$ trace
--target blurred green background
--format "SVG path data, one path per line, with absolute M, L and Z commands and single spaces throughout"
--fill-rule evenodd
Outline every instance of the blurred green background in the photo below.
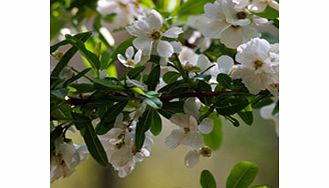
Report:
M 164 144 L 165 137 L 169 135 L 171 130 L 177 127 L 167 120 L 163 118 L 163 131 L 158 137 L 154 137 L 154 143 L 150 157 L 145 159 L 142 163 L 137 163 L 133 172 L 125 178 L 119 178 L 111 166 L 106 168 L 102 167 L 90 158 L 80 164 L 72 175 L 66 178 L 58 180 L 51 184 L 51 188 L 115 188 L 200 188 L 199 177 L 202 170 L 207 168 L 215 176 L 218 188 L 225 187 L 225 181 L 232 167 L 240 161 L 246 160 L 255 163 L 259 168 L 259 172 L 255 180 L 252 185 L 263 184 L 273 188 L 278 187 L 278 137 L 275 131 L 275 126 L 273 122 L 268 120 L 264 120 L 259 117 L 259 110 L 254 110 L 255 121 L 252 127 L 242 123 L 240 127 L 235 127 L 225 120 L 222 120 L 224 136 L 222 144 L 219 150 L 213 152 L 211 158 L 201 158 L 200 162 L 193 168 L 188 168 L 184 166 L 184 158 L 187 151 L 186 147 L 180 146 L 174 150 L 168 149 Z M 67 136 L 73 138 L 78 143 L 82 141 L 78 134 L 72 134 Z

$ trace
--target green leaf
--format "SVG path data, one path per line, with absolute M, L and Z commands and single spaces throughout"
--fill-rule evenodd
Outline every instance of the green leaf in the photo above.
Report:
M 272 114 L 273 116 L 279 112 L 279 102 L 278 100 L 272 112 Z
M 183 4 L 175 10 L 174 11 L 173 15 L 185 16 L 194 15 L 198 15 L 203 13 L 204 11 L 204 5 L 207 3 L 211 3 L 215 1 L 213 0 L 190 0 Z
M 50 113 L 51 119 L 56 120 L 70 120 L 72 119 L 71 115 L 71 111 L 72 109 L 70 105 L 66 103 L 61 103 L 59 104 L 51 104 L 51 111 Z
M 203 134 L 203 138 L 205 145 L 209 146 L 212 150 L 218 150 L 222 142 L 223 138 L 223 134 L 221 121 L 216 112 L 214 112 L 208 117 L 214 121 L 214 126 L 212 132 L 208 134 Z
M 161 118 L 157 112 L 153 109 L 149 109 L 154 111 L 153 114 L 153 124 L 151 124 L 150 130 L 154 136 L 155 136 L 159 135 L 162 129 L 162 122 Z
M 102 79 L 96 78 L 92 81 L 97 85 L 97 84 L 104 87 L 105 87 L 105 88 L 110 90 L 111 91 L 123 91 L 126 89 L 121 85 L 115 84 L 112 80 L 106 79 Z
M 95 129 L 97 134 L 100 135 L 106 134 L 113 126 L 116 118 L 123 110 L 124 108 L 128 103 L 128 101 L 121 101 L 114 105 L 106 112 L 104 114 L 101 119 L 101 122 L 97 125 Z
M 109 64 L 110 65 L 115 61 L 117 60 L 117 55 L 120 54 L 125 54 L 126 49 L 130 46 L 132 46 L 132 43 L 135 38 L 136 37 L 131 37 L 133 38 L 130 38 L 123 42 L 116 48 L 115 49 L 113 53 L 112 52 L 111 60 Z
M 71 91 L 78 94 L 82 93 L 86 93 L 93 92 L 95 89 L 94 85 L 85 83 L 80 83 L 82 84 L 71 84 L 68 86 L 67 87 L 72 90 L 73 90 L 75 91 Z
M 155 6 L 152 0 L 139 0 L 139 4 L 147 8 L 154 8 Z
M 145 66 L 141 66 L 134 68 L 128 71 L 127 75 L 128 75 L 130 79 L 134 79 L 138 77 L 145 68 Z
M 239 121 L 231 116 L 225 116 L 226 119 L 230 121 L 233 125 L 233 126 L 237 127 L 241 126 L 240 125 Z
M 158 109 L 158 112 L 163 116 L 168 119 L 173 115 L 177 113 L 184 113 L 183 108 L 184 102 L 182 101 L 176 101 L 172 102 L 163 102 L 163 105 L 161 109 Z
M 231 77 L 230 78 L 227 74 L 221 73 L 217 75 L 217 82 L 222 86 L 225 88 L 226 88 L 230 89 L 231 87 L 232 80 Z
M 156 87 L 159 82 L 160 74 L 160 65 L 156 65 L 152 70 L 148 77 L 148 78 L 145 83 L 148 85 L 148 90 L 155 90 Z
M 155 109 L 160 109 L 162 106 L 162 101 L 158 98 L 145 98 L 144 101 L 146 104 Z
M 264 11 L 259 13 L 254 13 L 253 11 L 253 15 L 254 14 L 261 17 L 269 19 L 275 19 L 279 17 L 279 12 L 271 7 L 269 6 L 267 6 L 267 7 Z
M 213 176 L 210 172 L 211 171 L 205 170 L 203 170 L 200 177 L 200 183 L 202 187 L 203 188 L 217 188 L 216 182 Z
M 253 121 L 253 116 L 251 104 L 250 103 L 247 107 L 242 110 L 243 111 L 238 112 L 239 117 L 247 124 L 250 125 L 252 125 Z
M 248 188 L 251 183 L 252 183 L 258 172 L 258 170 L 257 166 L 253 163 L 246 161 L 242 161 L 235 165 L 231 171 L 230 174 L 227 179 L 226 184 L 226 188 Z
M 75 124 L 77 129 L 79 130 L 82 137 L 83 137 L 89 151 L 91 155 L 97 162 L 103 166 L 107 166 L 108 162 L 107 155 L 100 141 L 97 136 L 93 127 L 90 119 L 82 114 L 75 113 L 71 113 L 74 120 L 74 124 Z
M 80 33 L 73 36 L 75 38 L 84 42 L 91 37 L 92 33 L 90 32 L 83 32 L 85 33 Z M 66 40 L 62 40 L 62 41 L 58 43 L 51 46 L 50 49 L 50 53 L 52 54 L 54 52 L 60 47 L 64 45 L 66 45 L 70 43 Z
M 66 35 L 66 38 L 70 44 L 76 47 L 81 51 L 84 56 L 92 66 L 92 67 L 94 70 L 98 70 L 100 67 L 101 63 L 97 56 L 86 48 L 83 42 L 83 41 L 80 40 L 69 35 Z
M 179 74 L 181 73 L 170 71 L 166 73 L 163 75 L 163 79 L 165 83 L 166 82 L 168 84 L 175 82 L 181 75 Z
M 219 95 L 221 96 L 217 97 L 215 105 L 218 113 L 224 116 L 232 115 L 239 112 L 247 106 L 249 105 L 248 99 L 246 97 L 242 96 L 236 96 L 230 95 L 232 96 L 223 95 Z
M 252 188 L 268 188 L 268 186 L 262 185 L 256 185 L 254 186 L 250 187 Z
M 152 109 L 147 109 L 140 118 L 137 124 L 135 138 L 135 142 L 136 150 L 139 151 L 142 147 L 144 143 L 145 137 L 145 132 L 150 129 L 151 125 L 156 124 L 155 115 L 157 113 L 156 111 Z
M 80 72 L 76 75 L 64 82 L 63 86 L 65 87 L 69 84 L 77 80 L 82 77 L 91 70 L 90 68 L 86 68 L 86 69 Z

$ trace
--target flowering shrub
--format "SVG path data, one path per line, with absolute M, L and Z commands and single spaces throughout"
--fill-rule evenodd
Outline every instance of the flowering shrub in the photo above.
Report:
M 218 128 L 222 120 L 231 122 L 232 126 L 239 127 L 241 120 L 248 125 L 253 125 L 253 109 L 261 108 L 261 115 L 267 119 L 273 119 L 278 127 L 279 83 L 279 49 L 277 37 L 259 30 L 260 27 L 279 27 L 278 2 L 271 0 L 199 0 L 179 1 L 125 0 L 69 1 L 53 0 L 51 4 L 51 38 L 59 41 L 50 47 L 50 53 L 58 62 L 52 69 L 50 78 L 51 98 L 51 182 L 70 175 L 88 154 L 102 166 L 112 165 L 120 177 L 127 177 L 134 169 L 135 165 L 151 155 L 153 137 L 161 134 L 162 126 L 161 118 L 166 118 L 178 126 L 166 138 L 164 142 L 168 148 L 186 147 L 185 165 L 190 168 L 196 165 L 201 157 L 210 157 L 213 150 L 219 149 L 222 133 Z M 245 161 L 237 164 L 232 170 L 226 182 L 226 188 L 238 188 L 249 187 L 256 175 L 258 170 L 255 164 Z M 216 183 L 212 175 L 208 170 L 204 170 L 199 178 L 202 187 L 216 187 Z M 85 144 L 78 146 L 66 137 L 66 132 L 76 129 L 84 139 Z M 79 51 L 86 68 L 80 71 L 69 65 L 70 60 Z M 112 33 L 125 31 L 131 36 L 127 39 L 116 45 Z M 64 52 L 62 46 L 71 47 Z

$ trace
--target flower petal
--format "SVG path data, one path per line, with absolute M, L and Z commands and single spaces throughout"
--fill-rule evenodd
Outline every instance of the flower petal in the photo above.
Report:
M 200 133 L 198 132 L 188 132 L 190 133 L 186 134 L 185 135 L 181 141 L 181 144 L 192 147 L 193 148 L 198 149 L 202 147 L 203 145 L 202 137 Z
M 213 64 L 209 61 L 209 60 L 205 55 L 201 54 L 201 56 L 200 54 L 197 62 L 197 66 L 201 68 L 201 70 L 205 70 L 206 69 L 210 66 Z
M 142 55 L 142 51 L 139 49 L 136 54 L 135 53 L 134 60 L 135 64 L 139 63 L 141 61 Z
M 126 49 L 125 54 L 126 58 L 128 59 L 132 59 L 132 58 L 134 54 L 134 48 L 131 46 L 130 46 Z
M 124 57 L 120 54 L 118 54 L 117 57 L 119 61 L 123 64 L 126 64 L 127 62 L 128 61 L 124 58 L 126 57 Z
M 177 38 L 179 34 L 183 33 L 183 32 L 182 28 L 178 27 L 173 27 L 171 28 L 164 33 L 163 36 L 170 38 Z
M 185 100 L 183 107 L 185 113 L 191 115 L 192 115 L 196 118 L 199 118 L 199 110 L 201 106 L 201 104 L 200 103 L 196 103 L 196 98 L 187 98 L 189 99 Z
M 220 56 L 217 60 L 217 65 L 218 63 L 220 73 L 222 73 L 229 74 L 232 69 L 233 65 L 234 65 L 234 61 L 231 57 L 226 55 L 224 55 Z
M 142 50 L 142 53 L 146 55 L 150 55 L 151 53 L 152 46 L 153 42 L 150 38 L 143 37 L 139 37 L 133 40 L 133 45 L 138 49 Z
M 167 41 L 160 40 L 157 45 L 157 51 L 159 55 L 159 56 L 164 57 L 169 57 L 167 58 L 171 57 L 174 52 L 174 50 L 170 43 Z
M 165 145 L 169 148 L 173 149 L 177 147 L 181 142 L 181 141 L 184 137 L 185 136 L 184 131 L 179 129 L 176 129 L 172 131 L 170 135 L 165 138 Z
M 156 10 L 152 9 L 149 13 L 148 15 L 148 19 L 150 27 L 157 30 L 161 28 L 159 27 L 161 27 L 163 23 L 163 19 L 160 13 L 159 14 Z
M 199 124 L 198 128 L 200 132 L 204 134 L 208 134 L 212 132 L 214 125 L 214 124 L 213 120 L 209 118 L 205 118 L 205 120 L 204 118 L 200 124 Z
M 191 168 L 195 166 L 199 161 L 200 156 L 198 151 L 196 150 L 191 150 L 186 154 L 185 159 L 185 166 Z

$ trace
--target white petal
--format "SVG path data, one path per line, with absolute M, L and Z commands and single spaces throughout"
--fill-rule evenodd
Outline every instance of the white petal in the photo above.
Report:
M 137 37 L 139 38 L 134 39 L 133 44 L 137 49 L 141 49 L 143 54 L 148 55 L 152 54 L 151 53 L 152 45 L 153 41 L 149 38 L 141 37 Z
M 240 28 L 236 28 L 230 27 L 229 28 L 222 32 L 220 36 L 220 41 L 228 47 L 234 49 L 238 47 L 242 42 L 243 37 L 241 33 L 241 29 Z
M 222 13 L 221 8 L 219 4 L 217 4 L 207 3 L 204 7 L 205 16 L 207 16 L 207 17 L 215 20 L 216 19 L 225 19 L 223 12 Z
M 124 58 L 126 57 L 124 57 L 120 54 L 118 54 L 117 57 L 120 62 L 124 64 L 128 63 L 126 62 L 128 61 Z
M 212 65 L 212 64 L 207 57 L 208 56 L 206 56 L 202 54 L 201 55 L 200 54 L 197 62 L 197 66 L 201 68 L 201 70 L 205 70 L 207 68 Z
M 135 64 L 139 63 L 141 60 L 142 55 L 142 51 L 139 49 L 136 54 L 135 53 L 134 60 Z
M 149 24 L 153 29 L 157 29 L 157 30 L 161 28 L 159 27 L 161 27 L 163 23 L 163 19 L 160 13 L 159 14 L 156 10 L 153 9 L 149 12 L 148 16 Z
M 164 57 L 169 57 L 167 58 L 171 57 L 174 52 L 174 50 L 170 43 L 167 41 L 160 40 L 157 45 L 157 51 L 159 55 L 159 56 Z
M 181 52 L 182 48 L 182 44 L 179 42 L 175 41 L 171 41 L 170 43 L 174 49 L 174 52 L 177 53 L 177 54 Z
M 104 78 L 108 77 L 107 71 L 106 70 L 102 70 L 99 76 L 100 79 L 106 79 Z
M 201 148 L 203 144 L 202 139 L 202 137 L 200 133 L 196 132 L 189 132 L 191 133 L 186 134 L 181 141 L 181 144 L 192 147 L 193 148 L 197 149 Z
M 276 104 L 274 103 L 269 105 L 268 105 L 261 108 L 260 110 L 260 114 L 262 118 L 267 119 L 273 119 L 273 117 L 272 112 Z
M 271 7 L 276 10 L 279 11 L 279 6 L 278 2 L 277 2 L 274 0 L 272 0 L 270 4 L 269 3 L 270 7 Z
M 170 121 L 177 125 L 178 126 L 182 128 L 190 128 L 191 124 L 194 124 L 191 126 L 193 126 L 197 127 L 197 123 L 195 119 L 194 117 L 193 119 L 193 116 L 186 114 L 174 114 L 170 119 Z M 192 116 L 192 120 L 191 118 Z
M 208 134 L 212 132 L 214 125 L 214 124 L 213 120 L 209 118 L 205 118 L 205 120 L 204 118 L 198 127 L 199 131 L 204 134 Z
M 185 135 L 183 130 L 177 129 L 176 129 L 171 132 L 171 134 L 167 137 L 166 137 L 165 141 L 165 145 L 169 148 L 173 149 L 177 147 L 178 146 Z
M 126 49 L 125 54 L 126 58 L 128 59 L 132 59 L 132 58 L 134 54 L 134 48 L 131 46 L 130 46 Z
M 191 115 L 192 115 L 196 118 L 199 118 L 199 109 L 201 106 L 201 104 L 200 103 L 196 103 L 196 99 L 194 98 L 190 98 L 186 99 L 183 106 L 184 112 L 185 113 Z
M 178 27 L 173 27 L 171 28 L 164 33 L 163 36 L 170 38 L 177 38 L 179 34 L 183 33 L 183 32 L 182 28 Z
M 195 166 L 199 161 L 200 156 L 198 151 L 196 150 L 192 150 L 188 152 L 185 157 L 185 166 L 191 168 Z
M 234 60 L 229 56 L 225 55 L 220 56 L 217 60 L 217 65 L 218 63 L 220 73 L 224 73 L 227 74 L 231 72 L 229 71 L 231 71 L 234 64 Z
M 111 162 L 113 166 L 120 167 L 125 165 L 132 159 L 133 155 L 131 149 L 128 145 L 124 145 L 124 146 L 115 152 L 111 155 L 110 162 Z

